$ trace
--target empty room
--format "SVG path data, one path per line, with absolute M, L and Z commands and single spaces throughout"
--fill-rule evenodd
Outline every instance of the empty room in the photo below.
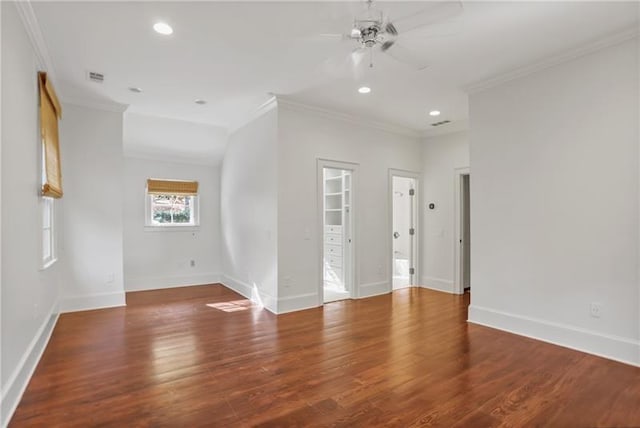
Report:
M 636 1 L 139 1 L 22 1 L 0 1 L 0 382 L 0 427 L 225 427 L 282 426 L 409 427 L 640 427 L 640 4 Z

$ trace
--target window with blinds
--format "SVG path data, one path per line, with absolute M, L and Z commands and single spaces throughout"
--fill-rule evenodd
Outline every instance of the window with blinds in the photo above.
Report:
M 177 226 L 199 226 L 198 195 L 198 181 L 155 179 L 147 179 L 146 192 L 147 206 L 146 213 L 146 226 L 156 227 Z
M 38 72 L 39 92 L 40 118 L 40 129 L 41 133 L 43 158 L 42 191 L 43 196 L 55 198 L 61 198 L 63 194 L 62 185 L 62 179 L 58 130 L 58 120 L 61 118 L 62 110 L 54 89 L 45 72 Z

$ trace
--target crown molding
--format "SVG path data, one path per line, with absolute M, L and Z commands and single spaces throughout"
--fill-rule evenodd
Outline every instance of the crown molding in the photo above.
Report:
M 299 111 L 311 113 L 327 118 L 339 120 L 353 124 L 363 126 L 396 134 L 413 138 L 420 138 L 421 134 L 418 130 L 386 122 L 358 116 L 321 107 L 298 102 L 286 98 L 280 95 L 276 95 L 278 101 L 278 105 L 294 111 Z
M 479 81 L 470 84 L 462 87 L 465 92 L 471 94 L 491 88 L 499 85 L 534 73 L 578 58 L 611 46 L 619 44 L 639 36 L 639 31 L 637 27 L 633 26 L 570 50 L 546 58 L 540 61 Z
M 257 107 L 251 112 L 228 128 L 227 134 L 229 135 L 234 133 L 248 124 L 253 121 L 257 119 L 278 106 L 278 100 L 275 95 L 269 93 L 269 99 Z
M 95 109 L 105 111 L 119 113 L 124 113 L 128 109 L 129 105 L 112 102 L 95 101 L 78 98 L 73 98 L 65 97 L 61 99 L 62 104 L 68 104 L 82 107 Z
M 56 77 L 53 63 L 46 44 L 37 18 L 29 0 L 15 1 L 14 3 L 33 47 L 38 64 L 39 70 L 47 72 L 49 78 L 56 84 Z

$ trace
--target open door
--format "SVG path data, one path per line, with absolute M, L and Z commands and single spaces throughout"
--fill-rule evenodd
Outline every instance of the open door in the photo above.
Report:
M 417 283 L 416 271 L 417 259 L 417 216 L 416 212 L 417 206 L 417 179 L 409 176 L 391 175 L 392 227 L 392 290 L 408 287 Z

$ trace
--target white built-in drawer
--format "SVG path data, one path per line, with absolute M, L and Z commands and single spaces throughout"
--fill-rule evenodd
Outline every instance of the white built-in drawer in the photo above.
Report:
M 325 234 L 325 243 L 329 244 L 338 245 L 342 245 L 342 235 L 338 234 Z
M 326 256 L 342 256 L 342 246 L 338 245 L 335 245 L 327 244 L 324 251 Z
M 330 225 L 325 225 L 325 233 L 334 233 L 341 234 L 342 232 L 342 226 Z
M 332 267 L 342 267 L 342 256 L 325 256 L 325 263 Z

